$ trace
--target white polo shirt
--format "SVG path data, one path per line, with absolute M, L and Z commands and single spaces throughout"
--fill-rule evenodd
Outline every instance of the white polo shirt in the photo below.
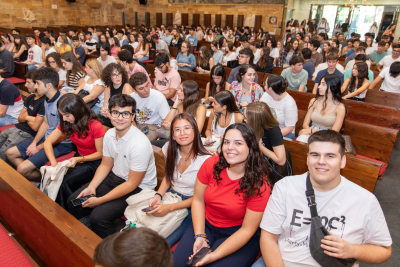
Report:
M 114 165 L 112 170 L 114 174 L 123 179 L 128 180 L 130 170 L 138 172 L 147 171 L 142 181 L 139 186 L 142 189 L 146 188 L 153 189 L 155 188 L 157 184 L 156 169 L 154 156 L 152 146 L 148 138 L 138 129 L 132 125 L 129 130 L 122 138 L 116 139 L 116 130 L 113 128 L 107 131 L 104 137 L 103 146 L 103 156 L 114 158 Z

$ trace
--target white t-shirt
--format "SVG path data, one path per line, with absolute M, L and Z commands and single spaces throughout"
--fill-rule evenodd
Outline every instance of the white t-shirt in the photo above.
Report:
M 295 126 L 298 120 L 298 109 L 295 101 L 292 96 L 287 93 L 285 97 L 279 101 L 274 100 L 268 93 L 264 93 L 259 101 L 265 102 L 270 108 L 274 109 L 277 116 L 278 123 L 280 128 Z M 295 130 L 293 128 L 293 133 Z
M 141 98 L 135 91 L 129 95 L 134 98 L 136 102 L 136 115 L 137 123 L 142 124 L 150 124 L 154 125 L 161 124 L 162 120 L 167 116 L 170 110 L 168 103 L 164 95 L 159 91 L 154 89 L 150 89 L 150 93 L 149 97 L 145 98 Z
M 233 52 L 230 54 L 231 55 L 227 57 L 226 54 L 223 58 L 223 61 L 222 62 L 227 64 L 228 61 L 231 61 L 236 59 L 237 57 L 235 52 Z
M 386 55 L 388 56 L 383 57 L 379 63 L 379 65 L 381 65 L 384 67 L 382 68 L 390 67 L 392 63 L 396 61 L 400 61 L 400 57 L 395 60 L 392 57 L 392 55 Z
M 65 82 L 64 83 L 62 86 L 63 87 L 67 86 L 66 81 L 67 80 L 66 76 L 67 72 L 61 68 L 60 69 L 58 73 L 60 82 L 61 80 Z
M 277 48 L 273 48 L 271 52 L 270 53 L 270 57 L 277 58 L 279 58 L 280 54 L 279 53 L 279 49 Z
M 102 80 L 100 79 L 96 80 L 93 84 L 88 84 L 87 82 L 90 78 L 90 76 L 85 76 L 84 80 L 85 82 L 85 84 L 83 90 L 88 91 L 90 93 L 94 87 L 94 86 L 98 85 L 105 86 Z M 99 102 L 94 105 L 97 106 L 101 108 L 103 107 L 104 97 L 104 90 L 103 93 L 100 94 L 100 96 L 98 96 Z
M 138 42 L 134 42 L 136 43 L 131 44 L 133 43 L 129 44 L 135 49 L 138 45 Z
M 28 56 L 27 60 L 30 62 L 34 61 L 35 62 L 36 62 L 35 66 L 39 66 L 43 61 L 42 60 L 42 49 L 37 45 L 35 45 L 30 48 L 29 48 L 28 52 Z
M 47 58 L 47 55 L 53 52 L 56 52 L 56 50 L 52 47 L 49 48 L 51 49 L 45 50 L 45 55 Z
M 324 63 L 319 64 L 315 70 L 314 74 L 313 72 L 313 77 L 316 77 L 319 71 L 323 70 L 328 68 L 328 64 L 326 62 Z M 339 71 L 344 74 L 345 71 L 343 66 L 340 64 L 336 64 L 336 69 Z
M 323 225 L 335 235 L 353 244 L 371 244 L 379 246 L 391 246 L 392 240 L 381 208 L 377 199 L 373 194 L 341 176 L 341 182 L 336 188 L 327 192 L 315 192 L 318 214 L 321 218 Z M 312 266 L 321 267 L 312 257 L 310 253 L 309 242 L 311 214 L 305 194 L 307 172 L 306 174 L 285 177 L 276 183 L 273 190 L 262 219 L 260 226 L 263 230 L 279 235 L 278 245 L 285 267 Z
M 365 54 L 368 55 L 369 55 L 373 52 L 377 50 L 377 47 L 376 49 L 373 45 L 372 47 L 368 47 L 366 50 Z
M 116 59 L 112 56 L 108 55 L 107 59 L 104 61 L 100 58 L 102 57 L 98 57 L 97 59 L 103 67 L 103 70 L 108 64 L 113 63 L 117 63 Z
M 391 76 L 390 75 L 390 67 L 386 67 L 380 72 L 379 76 L 384 79 L 382 83 L 381 87 L 384 91 L 396 93 L 400 93 L 400 76 L 399 76 L 395 78 Z
M 253 59 L 254 64 L 257 64 L 260 58 L 260 49 L 256 49 L 258 50 L 254 53 L 254 61 Z
M 115 128 L 112 128 L 107 131 L 104 137 L 103 144 L 103 156 L 114 158 L 114 164 L 112 170 L 114 174 L 123 179 L 128 180 L 129 176 L 129 171 L 132 170 L 138 172 L 146 172 L 139 186 L 142 189 L 146 188 L 153 189 L 156 187 L 157 183 L 156 169 L 153 149 L 149 140 L 139 129 L 132 125 L 131 125 L 130 129 L 122 138 L 116 139 L 116 132 Z
M 210 155 L 198 155 L 195 160 L 191 159 L 191 164 L 181 175 L 175 166 L 173 177 L 173 189 L 177 192 L 186 196 L 193 196 L 195 183 L 197 179 L 197 174 L 204 161 L 210 157 L 211 157 L 211 153 Z M 169 142 L 167 142 L 162 148 L 163 154 L 167 157 Z M 176 164 L 178 163 L 182 157 L 180 154 L 178 149 Z

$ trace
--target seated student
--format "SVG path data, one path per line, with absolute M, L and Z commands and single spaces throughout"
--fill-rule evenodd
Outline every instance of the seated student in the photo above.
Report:
M 254 55 L 254 59 L 253 60 L 254 64 L 257 64 L 260 58 L 260 46 L 258 42 L 252 41 L 254 42 L 251 42 L 249 47 L 252 51 Z
M 46 57 L 51 53 L 56 52 L 56 50 L 51 46 L 51 42 L 49 38 L 45 37 L 44 37 L 40 40 L 42 52 L 42 62 L 38 67 L 39 69 L 45 66 Z
M 30 71 L 37 68 L 42 62 L 42 50 L 39 46 L 35 44 L 35 36 L 32 34 L 27 34 L 26 37 L 27 44 L 29 45 L 28 56 L 27 60 L 21 63 L 24 63 L 28 65 L 28 70 Z
M 249 45 L 247 36 L 243 35 L 238 39 L 239 43 L 239 47 L 237 47 L 236 52 L 237 56 L 239 56 L 239 52 L 244 48 L 245 48 L 245 44 L 249 49 Z M 253 58 L 254 60 L 254 55 L 252 52 Z
M 259 146 L 262 153 L 278 165 L 284 166 L 286 162 L 286 156 L 283 138 L 281 131 L 279 127 L 279 123 L 274 117 L 268 105 L 264 102 L 255 102 L 248 105 L 245 110 L 245 114 L 244 119 L 247 124 L 252 127 L 259 141 Z
M 366 61 L 366 55 L 362 54 L 358 54 L 354 59 L 355 64 L 358 63 L 369 63 L 367 62 Z M 348 69 L 347 69 L 344 74 L 344 80 L 345 80 L 353 75 L 352 74 L 353 67 Z M 370 83 L 372 83 L 374 79 L 374 75 L 373 71 L 372 71 L 368 68 L 368 79 Z M 368 66 L 368 64 L 366 65 Z
M 281 67 L 285 68 L 290 67 L 289 63 L 290 59 L 294 56 L 301 56 L 301 54 L 298 48 L 299 44 L 298 40 L 296 39 L 292 39 L 291 41 L 286 44 L 285 49 L 281 52 L 279 60 L 277 63 L 277 67 Z
M 20 113 L 18 117 L 18 122 L 15 127 L 9 128 L 5 130 L 0 133 L 0 158 L 5 161 L 6 161 L 5 153 L 8 149 L 21 143 L 26 140 L 34 138 L 39 128 L 43 121 L 45 113 L 44 104 L 45 96 L 40 96 L 35 88 L 34 78 L 34 71 L 29 71 L 25 76 L 26 81 L 25 86 L 28 90 L 31 95 L 26 99 L 24 107 Z
M 333 74 L 337 75 L 340 79 L 341 80 L 341 84 L 343 84 L 344 80 L 344 76 L 342 72 L 339 71 L 336 67 L 338 64 L 338 58 L 337 54 L 333 53 L 329 53 L 331 54 L 328 54 L 327 61 L 328 68 L 323 70 L 319 71 L 315 79 L 315 83 L 313 91 L 313 94 L 316 94 L 317 89 L 321 80 L 325 75 L 329 74 Z
M 309 244 L 311 224 L 306 222 L 310 222 L 311 214 L 309 204 L 305 195 L 307 180 L 309 179 L 313 188 L 319 216 L 324 216 L 326 222 L 331 222 L 325 226 L 331 233 L 323 238 L 320 252 L 339 259 L 353 258 L 358 261 L 370 264 L 378 264 L 386 261 L 390 258 L 392 240 L 382 210 L 376 197 L 370 192 L 341 176 L 340 171 L 346 166 L 345 141 L 341 135 L 335 131 L 327 130 L 313 133 L 308 141 L 307 154 L 307 163 L 309 172 L 299 175 L 286 177 L 276 183 L 260 224 L 261 230 L 261 247 L 262 257 L 252 267 L 277 266 L 321 266 L 311 255 Z M 292 246 L 300 240 L 304 241 L 307 245 Z
M 172 40 L 172 36 L 171 34 L 172 28 L 170 27 L 166 28 L 165 28 L 164 34 L 161 36 L 161 40 L 165 41 L 168 45 L 170 45 Z
M 19 58 L 20 60 L 20 62 L 22 62 L 26 61 L 28 57 L 28 53 L 29 47 L 25 40 L 21 35 L 17 34 L 15 34 L 14 36 L 13 34 L 15 46 L 13 52 L 13 57 L 15 58 Z
M 176 57 L 178 67 L 180 70 L 191 71 L 196 67 L 196 60 L 194 56 L 190 51 L 191 50 L 191 46 L 189 42 L 187 41 L 183 41 L 181 47 L 181 52 L 179 52 L 177 58 Z
M 311 59 L 313 60 L 315 68 L 316 67 L 318 67 L 322 62 L 323 64 L 323 56 L 319 53 L 317 51 L 320 46 L 320 42 L 317 40 L 311 40 L 310 44 L 310 48 L 312 52 Z
M 182 83 L 177 93 L 177 99 L 165 119 L 163 124 L 166 129 L 170 129 L 171 122 L 176 115 L 183 112 L 186 112 L 192 115 L 195 119 L 200 133 L 201 133 L 205 123 L 206 115 L 207 110 L 205 106 L 201 104 L 200 93 L 198 85 L 195 81 L 187 80 Z
M 168 44 L 166 42 L 159 38 L 158 34 L 153 34 L 152 36 L 152 40 L 155 44 L 155 47 L 151 49 L 155 49 L 157 51 L 161 51 L 159 50 L 164 49 L 168 50 L 169 48 L 168 49 Z
M 384 57 L 383 58 L 379 63 L 378 67 L 377 65 L 377 69 L 380 73 L 384 68 L 390 67 L 393 62 L 399 62 L 400 60 L 400 55 L 399 57 L 400 49 L 400 44 L 397 44 L 393 46 L 392 54 Z
M 144 227 L 142 228 L 134 228 L 113 234 L 102 240 L 96 248 L 94 252 L 93 261 L 96 267 L 107 267 L 128 266 L 165 267 L 173 267 L 173 263 L 171 250 L 165 239 L 157 233 L 149 228 Z
M 45 111 L 45 116 L 44 120 L 33 139 L 29 139 L 11 148 L 6 151 L 6 157 L 11 164 L 16 167 L 16 170 L 26 178 L 31 181 L 36 182 L 40 181 L 41 175 L 38 169 L 46 163 L 48 159 L 43 149 L 43 143 L 59 124 L 57 104 L 62 95 L 57 88 L 59 81 L 58 73 L 54 69 L 46 67 L 35 71 L 34 76 L 35 86 L 39 95 L 45 95 L 46 99 L 44 103 Z M 54 147 L 54 155 L 56 158 L 66 154 L 72 151 L 73 146 L 68 138 L 55 146 Z
M 124 94 L 119 94 L 114 96 L 110 99 L 109 106 L 110 117 L 114 128 L 108 130 L 104 137 L 103 146 L 103 155 L 101 163 L 96 172 L 92 181 L 72 194 L 67 200 L 68 210 L 72 215 L 78 219 L 85 217 L 90 216 L 91 229 L 102 238 L 114 233 L 113 221 L 123 215 L 125 210 L 128 205 L 126 199 L 132 195 L 140 192 L 145 188 L 154 189 L 157 184 L 156 170 L 153 150 L 150 142 L 145 135 L 132 124 L 135 119 L 136 101 L 131 97 Z M 80 206 L 73 206 L 71 200 L 92 194 L 97 196 L 88 199 Z
M 55 48 L 58 53 L 62 54 L 66 52 L 71 51 L 72 49 L 69 42 L 68 37 L 64 35 L 65 36 L 61 36 L 60 34 L 58 41 L 60 44 L 58 47 L 56 44 Z
M 151 130 L 148 134 L 146 134 L 150 141 L 153 141 L 156 137 L 154 131 L 159 128 L 170 111 L 170 109 L 167 101 L 162 93 L 156 90 L 151 88 L 148 81 L 148 76 L 141 72 L 136 72 L 129 78 L 129 83 L 133 89 L 133 93 L 129 95 L 136 100 L 136 121 L 138 129 L 142 130 L 141 129 L 146 126 Z
M 270 56 L 270 48 L 266 46 L 260 49 L 259 48 L 260 54 L 260 58 L 257 64 L 255 64 L 255 67 L 256 71 L 264 73 L 272 73 L 274 61 L 274 58 Z
M 141 72 L 146 75 L 150 88 L 154 87 L 147 72 L 144 67 L 143 67 L 134 60 L 133 59 L 132 55 L 129 51 L 125 50 L 118 52 L 118 57 L 120 60 L 120 64 L 125 70 L 128 74 L 128 80 L 134 73 Z
M 345 71 L 349 69 L 350 68 L 352 68 L 355 63 L 355 57 L 360 54 L 365 55 L 365 47 L 359 46 L 356 50 L 356 52 L 351 55 L 352 60 L 348 61 L 348 62 L 345 66 Z M 371 65 L 371 63 L 370 56 L 366 55 L 366 62 L 365 62 L 368 66 L 369 69 Z
M 209 50 L 206 46 L 202 46 L 199 50 L 199 66 L 195 68 L 197 72 L 206 74 L 210 74 L 210 72 L 214 65 L 214 59 L 211 54 Z
M 253 65 L 253 60 L 254 56 L 253 53 L 250 48 L 244 48 L 240 50 L 238 60 L 239 66 L 238 66 L 231 70 L 227 83 L 232 84 L 232 82 L 236 81 L 236 77 L 238 72 L 242 65 L 248 64 Z M 256 71 L 254 80 L 257 81 L 258 81 L 258 76 Z
M 353 53 L 349 56 L 346 59 L 344 63 L 345 66 L 352 60 L 354 59 L 356 55 L 361 53 L 366 55 L 367 56 L 367 60 L 370 60 L 372 64 L 372 60 L 369 55 L 366 54 L 366 52 L 368 45 L 364 42 L 362 43 L 360 43 L 359 47 L 355 49 L 355 53 Z
M 294 139 L 295 137 L 295 127 L 298 120 L 298 109 L 295 100 L 286 91 L 287 86 L 287 82 L 279 75 L 271 75 L 267 77 L 264 83 L 265 92 L 261 98 L 260 101 L 264 102 L 271 108 L 275 111 L 280 128 L 283 136 L 287 138 Z
M 95 39 L 92 33 L 93 32 L 87 31 L 85 35 L 86 39 L 85 44 L 85 46 L 87 49 L 88 54 L 94 54 L 92 53 L 96 52 L 96 46 L 98 41 Z
M 374 89 L 375 86 L 383 79 L 384 79 L 381 86 L 380 90 L 390 92 L 396 93 L 400 93 L 400 62 L 394 62 L 389 66 L 391 67 L 384 68 L 370 85 L 368 89 Z
M 195 27 L 190 27 L 189 30 L 189 35 L 187 35 L 186 40 L 187 41 L 191 44 L 192 48 L 193 46 L 195 51 L 196 50 L 198 43 L 198 39 L 195 33 L 196 33 L 196 31 Z
M 6 79 L 0 76 L 0 126 L 10 125 L 18 123 L 18 118 L 22 109 L 23 109 L 24 105 L 19 89 L 12 83 Z
M 303 68 L 308 74 L 308 80 L 311 80 L 315 71 L 315 66 L 313 60 L 311 59 L 312 53 L 311 49 L 307 48 L 304 48 L 302 51 L 302 55 L 305 62 L 303 64 Z
M 117 55 L 121 50 L 120 42 L 119 42 L 117 37 L 112 37 L 111 39 L 110 37 L 110 42 L 104 42 L 110 44 L 110 56 L 115 58 L 119 57 Z
M 205 98 L 204 103 L 209 103 L 213 101 L 213 98 L 216 93 L 223 90 L 229 90 L 230 84 L 226 82 L 226 78 L 225 69 L 221 64 L 217 64 L 211 69 L 210 74 L 210 82 L 208 82 L 206 86 L 206 90 L 204 100 Z
M 351 49 L 346 53 L 346 58 L 350 56 L 353 52 L 354 54 L 356 50 L 359 46 L 361 42 L 359 39 L 355 39 L 354 41 L 353 39 L 353 45 Z
M 5 49 L 12 53 L 14 49 L 15 45 L 13 41 L 13 37 L 12 35 L 7 33 L 2 33 L 1 36 L 0 40 L 1 40 L 3 44 Z
M 315 80 L 316 77 L 320 71 L 328 68 L 328 63 L 326 62 L 319 64 L 318 67 L 316 67 L 315 71 L 314 71 L 312 80 Z M 328 51 L 328 56 L 331 53 L 337 54 L 339 50 L 338 49 L 338 48 L 331 47 Z M 344 73 L 345 71 L 344 67 L 340 64 L 336 64 L 335 68 L 339 71 L 339 72 Z
M 109 64 L 113 63 L 117 63 L 116 59 L 112 56 L 110 54 L 110 44 L 107 42 L 101 42 L 96 45 L 96 49 L 100 52 L 100 57 L 97 58 L 97 59 L 100 63 L 102 65 L 103 69 Z
M 61 56 L 59 53 L 55 52 L 48 54 L 45 61 L 46 67 L 49 67 L 55 69 L 59 76 L 59 80 L 58 89 L 60 89 L 65 86 L 66 86 L 66 77 L 67 73 L 63 68 L 63 66 L 61 60 Z
M 145 33 L 140 33 L 138 36 L 138 46 L 134 49 L 134 53 L 133 58 L 141 62 L 146 61 L 149 59 L 149 54 L 150 46 L 147 40 L 146 35 Z
M 82 90 L 84 90 L 90 94 L 83 97 L 83 101 L 86 103 L 93 101 L 97 98 L 98 102 L 91 108 L 97 116 L 99 114 L 102 107 L 103 107 L 104 97 L 105 85 L 101 79 L 101 75 L 103 70 L 103 68 L 99 62 L 95 59 L 91 58 L 86 61 L 85 65 L 86 75 L 84 79 L 85 82 L 76 89 L 73 93 L 78 94 Z
M 239 123 L 243 122 L 244 117 L 240 112 L 237 106 L 234 98 L 232 94 L 226 90 L 222 90 L 224 91 L 217 92 L 211 102 L 213 109 L 210 114 L 208 122 L 207 129 L 205 133 L 206 137 L 204 144 L 208 144 L 216 139 L 219 140 L 224 134 L 227 127 L 235 123 Z
M 11 52 L 4 48 L 3 43 L 0 38 L 0 76 L 4 78 L 12 77 L 15 69 L 14 58 Z
M 72 94 L 66 94 L 59 99 L 58 104 L 58 115 L 60 123 L 57 127 L 46 139 L 43 145 L 46 156 L 49 160 L 53 168 L 58 165 L 54 154 L 53 145 L 63 135 L 67 136 L 77 148 L 78 152 L 73 157 L 69 159 L 70 163 L 65 167 L 69 168 L 64 177 L 57 196 L 56 202 L 65 209 L 67 209 L 67 201 L 70 195 L 77 190 L 83 185 L 91 181 L 97 169 L 101 162 L 103 145 L 103 139 L 105 132 L 102 124 L 98 121 L 97 117 L 88 107 L 79 96 Z
M 191 207 L 196 179 L 199 169 L 203 164 L 211 155 L 204 147 L 201 140 L 199 131 L 195 119 L 188 113 L 180 113 L 171 122 L 169 142 L 164 145 L 162 149 L 166 163 L 166 167 L 165 176 L 162 181 L 160 187 L 154 197 L 150 202 L 149 206 L 156 208 L 146 214 L 150 216 L 162 217 L 172 211 L 187 208 L 189 212 L 188 216 L 184 219 L 181 225 L 170 235 L 166 238 L 169 245 L 172 246 L 179 241 L 190 224 L 192 224 Z M 182 198 L 182 202 L 166 205 L 161 203 L 162 198 L 166 192 L 170 192 L 176 194 Z
M 352 72 L 352 76 L 347 78 L 344 82 L 341 89 L 341 93 L 346 94 L 347 89 L 347 95 L 343 96 L 343 99 L 347 99 L 360 101 L 364 102 L 367 91 L 370 84 L 368 77 L 369 76 L 368 71 L 368 66 L 365 62 L 356 63 L 353 67 Z
M 81 65 L 83 66 L 84 63 L 86 58 L 85 48 L 80 44 L 79 38 L 78 36 L 74 36 L 70 39 L 72 39 L 72 51 L 75 56 L 78 60 Z
M 179 89 L 181 82 L 181 78 L 179 73 L 169 65 L 169 58 L 167 54 L 163 53 L 159 53 L 156 57 L 155 62 L 155 66 L 160 70 L 156 72 L 155 77 L 153 88 L 163 93 L 168 102 L 169 106 L 173 106 L 173 105 L 176 100 L 176 94 Z
M 246 64 L 240 67 L 239 71 L 236 76 L 236 81 L 231 84 L 229 89 L 234 96 L 238 106 L 242 109 L 246 107 L 250 103 L 257 101 L 259 101 L 263 93 L 263 90 L 261 86 L 255 82 L 254 83 L 256 72 L 253 66 Z M 242 115 L 244 110 L 241 110 Z
M 231 61 L 236 60 L 237 57 L 235 52 L 233 51 L 234 45 L 232 42 L 225 42 L 225 44 L 223 48 L 225 49 L 224 55 L 222 61 L 222 65 L 227 66 L 228 62 Z
M 300 56 L 294 56 L 289 60 L 290 67 L 285 69 L 282 71 L 281 75 L 288 83 L 288 89 L 302 92 L 307 91 L 306 87 L 308 76 L 308 72 L 305 70 L 303 68 L 304 59 Z
M 244 267 L 251 266 L 257 256 L 259 249 L 259 224 L 270 195 L 272 183 L 268 178 L 268 173 L 259 146 L 259 141 L 251 127 L 246 124 L 238 123 L 229 126 L 224 135 L 220 153 L 206 160 L 198 172 L 192 203 L 192 212 L 193 224 L 189 226 L 179 243 L 173 255 L 174 259 L 174 266 L 179 267 L 186 266 L 187 259 L 203 247 L 209 247 L 213 250 L 200 261 L 198 265 L 217 266 Z
M 61 61 L 64 68 L 67 72 L 66 76 L 67 78 L 66 86 L 70 88 L 66 89 L 68 88 L 63 88 L 63 90 L 68 90 L 68 92 L 72 92 L 75 90 L 85 82 L 84 78 L 86 74 L 84 70 L 79 62 L 71 51 L 70 51 L 61 55 Z
M 119 45 L 119 47 L 123 47 L 121 46 L 128 44 L 128 40 L 124 38 L 124 31 L 122 30 L 118 30 L 117 33 L 117 38 Z
M 377 47 L 375 51 L 374 51 L 369 55 L 372 61 L 372 65 L 377 65 L 384 57 L 388 55 L 388 53 L 384 51 L 386 42 L 380 41 L 379 41 L 377 45 Z
M 178 68 L 176 59 L 173 58 L 170 53 L 169 50 L 162 49 L 161 51 L 160 49 L 160 53 L 164 53 L 168 55 L 170 66 L 176 70 L 177 72 L 179 68 L 179 66 Z M 158 70 L 158 69 L 156 66 L 155 68 L 154 75 Z M 143 67 L 145 68 L 146 67 L 142 65 L 142 67 Z M 140 65 L 140 62 L 136 62 L 139 63 Z
M 311 134 L 321 130 L 331 129 L 338 132 L 342 129 L 346 113 L 346 108 L 343 100 L 341 96 L 341 80 L 336 74 L 327 74 L 321 79 L 316 92 L 316 97 L 310 100 L 306 116 L 304 117 L 303 128 L 298 135 L 297 141 L 306 142 Z
M 224 55 L 224 52 L 222 50 L 218 49 L 218 42 L 216 41 L 212 41 L 210 47 L 211 50 L 213 55 L 214 63 L 217 64 L 222 64 L 223 59 Z
M 102 108 L 101 108 L 99 117 L 103 124 L 107 127 L 112 128 L 113 126 L 110 120 L 110 115 L 108 111 L 108 103 L 111 97 L 118 94 L 123 94 L 130 95 L 133 91 L 132 87 L 129 85 L 127 72 L 123 69 L 121 65 L 114 63 L 110 63 L 112 64 L 107 65 L 103 71 L 101 75 L 101 79 L 106 87 L 104 94 L 104 99 Z

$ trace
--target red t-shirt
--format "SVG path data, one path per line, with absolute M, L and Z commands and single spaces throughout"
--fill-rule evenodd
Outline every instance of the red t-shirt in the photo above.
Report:
M 83 134 L 81 138 L 78 138 L 78 136 L 77 132 L 69 136 L 72 142 L 77 146 L 78 152 L 80 155 L 85 156 L 93 154 L 93 153 L 97 152 L 95 145 L 95 139 L 99 138 L 104 137 L 105 133 L 103 126 L 99 121 L 94 121 L 94 120 L 89 123 L 89 126 L 88 135 Z M 60 125 L 59 124 L 57 128 L 61 131 Z
M 197 176 L 200 182 L 208 186 L 204 194 L 205 208 L 206 218 L 208 222 L 215 227 L 224 228 L 242 225 L 246 210 L 246 208 L 255 212 L 264 212 L 265 209 L 270 196 L 270 188 L 266 183 L 264 188 L 261 189 L 261 195 L 244 199 L 244 194 L 235 194 L 235 190 L 240 188 L 239 183 L 240 179 L 235 180 L 231 180 L 227 173 L 227 169 L 223 170 L 220 175 L 221 179 L 218 184 L 213 174 L 214 167 L 220 156 L 216 155 L 209 158 L 204 162 L 199 171 Z

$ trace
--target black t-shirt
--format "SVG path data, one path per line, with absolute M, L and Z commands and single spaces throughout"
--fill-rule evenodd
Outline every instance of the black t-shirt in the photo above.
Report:
M 346 33 L 349 25 L 348 23 L 347 23 L 343 23 L 341 26 L 343 34 L 345 31 Z
M 2 49 L 4 50 L 0 51 L 0 69 L 1 69 L 6 72 L 0 74 L 1 76 L 1 77 L 5 78 L 12 77 L 15 69 L 14 60 L 13 55 L 9 51 L 4 48 Z
M 36 100 L 34 99 L 36 95 L 32 94 L 26 99 L 24 107 L 27 111 L 28 115 L 34 117 L 39 116 L 43 117 L 45 116 L 45 112 L 44 103 L 46 96 L 43 96 Z M 37 132 L 33 130 L 32 129 L 28 124 L 27 122 L 23 122 L 15 125 L 15 127 L 19 129 L 28 133 L 34 137 L 35 136 Z
M 264 130 L 264 135 L 262 139 L 263 145 L 268 149 L 272 151 L 273 151 L 273 147 L 276 147 L 284 144 L 283 137 L 280 129 L 279 126 L 273 126 L 272 128 L 268 130 Z

